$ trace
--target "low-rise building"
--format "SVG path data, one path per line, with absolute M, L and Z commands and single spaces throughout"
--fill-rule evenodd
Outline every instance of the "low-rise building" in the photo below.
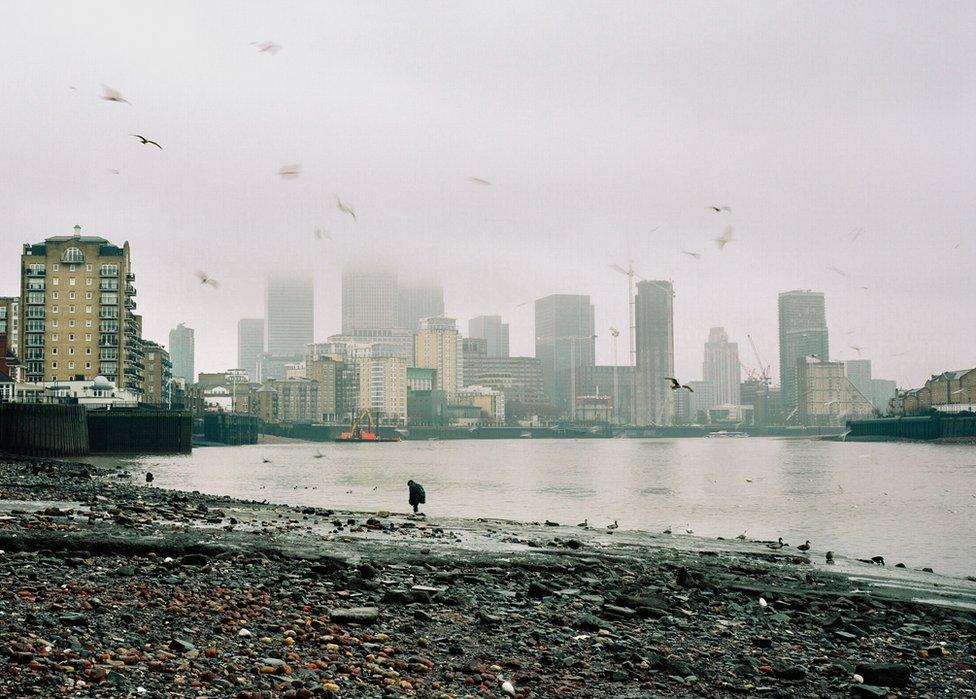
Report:
M 874 407 L 870 402 L 853 384 L 848 377 L 843 362 L 822 361 L 808 357 L 796 363 L 798 396 L 797 417 L 800 424 L 811 425 L 836 426 L 843 425 L 846 420 L 870 417 L 874 414 Z
M 457 391 L 457 399 L 460 404 L 474 405 L 480 409 L 483 420 L 494 424 L 505 424 L 505 397 L 503 392 L 484 386 L 467 386 Z

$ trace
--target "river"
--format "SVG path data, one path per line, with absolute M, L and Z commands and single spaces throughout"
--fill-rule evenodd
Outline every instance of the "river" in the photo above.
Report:
M 479 440 L 420 441 L 373 445 L 300 443 L 198 448 L 191 455 L 138 457 L 125 459 L 91 458 L 92 463 L 123 463 L 132 471 L 152 470 L 157 486 L 292 504 L 355 510 L 407 510 L 407 480 L 413 478 L 426 486 L 428 515 L 506 518 L 527 521 L 553 520 L 564 524 L 584 521 L 601 528 L 617 519 L 621 528 L 660 531 L 670 526 L 675 534 L 731 538 L 745 531 L 750 538 L 771 539 L 781 536 L 794 547 L 809 538 L 815 556 L 829 550 L 851 557 L 884 556 L 890 565 L 899 562 L 957 576 L 976 575 L 976 446 L 916 443 L 853 443 L 792 439 L 750 438 L 746 439 Z

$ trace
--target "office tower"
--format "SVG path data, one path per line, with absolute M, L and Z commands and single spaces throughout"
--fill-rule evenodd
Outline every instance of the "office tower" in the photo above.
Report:
M 612 399 L 612 423 L 617 424 L 632 424 L 632 410 L 634 403 L 632 392 L 634 388 L 634 367 L 628 366 L 597 365 L 588 367 L 579 367 L 576 376 L 578 395 L 609 395 Z
M 646 280 L 637 283 L 637 294 L 635 299 L 637 408 L 636 412 L 637 424 L 646 425 L 670 425 L 673 421 L 674 407 L 669 382 L 665 379 L 674 375 L 673 302 L 674 291 L 671 282 Z
M 197 382 L 194 373 L 194 330 L 181 323 L 169 332 L 169 350 L 172 363 L 172 373 L 174 378 L 183 379 L 189 385 Z
M 690 381 L 686 384 L 693 390 L 689 391 L 682 389 L 682 391 L 689 394 L 688 399 L 688 417 L 691 423 L 696 424 L 709 424 L 708 410 L 716 404 L 715 398 L 714 387 L 710 382 L 702 381 Z
M 170 404 L 172 376 L 172 362 L 168 351 L 156 343 L 148 340 L 142 340 L 144 366 L 143 373 L 143 381 L 144 391 L 142 402 L 167 408 Z
M 872 380 L 871 361 L 866 359 L 858 359 L 856 360 L 847 360 L 843 362 L 845 368 L 846 376 L 854 387 L 869 401 L 872 401 L 872 388 L 871 384 Z
M 729 343 L 726 331 L 722 327 L 710 328 L 708 340 L 705 345 L 703 367 L 703 380 L 712 384 L 714 391 L 715 405 L 740 405 L 740 391 L 741 373 L 737 343 Z
M 10 351 L 20 359 L 22 359 L 20 348 L 20 296 L 12 297 L 0 297 L 0 334 L 6 334 L 6 349 Z
M 265 313 L 266 335 L 265 351 L 271 355 L 279 357 L 303 357 L 308 344 L 313 343 L 314 311 L 314 285 L 311 276 L 298 272 L 268 275 L 266 289 L 266 308 Z
M 397 325 L 412 332 L 419 329 L 421 319 L 429 317 L 442 317 L 444 313 L 444 295 L 442 286 L 438 282 L 431 280 L 408 281 L 400 280 L 398 287 L 397 310 Z
M 142 351 L 137 318 L 134 314 L 136 293 L 128 243 L 118 246 L 101 237 L 82 236 L 80 226 L 74 226 L 74 235 L 49 237 L 42 242 L 23 245 L 20 322 L 27 381 L 90 380 L 101 374 L 118 388 L 142 394 Z
M 502 322 L 501 316 L 495 315 L 487 316 L 479 316 L 469 320 L 468 334 L 470 338 L 479 338 L 487 341 L 487 356 L 494 357 L 509 357 L 509 325 Z
M 454 318 L 433 317 L 420 320 L 420 329 L 415 333 L 414 366 L 421 368 L 436 369 L 436 384 L 435 389 L 443 391 L 449 402 L 454 402 L 459 388 L 463 386 L 462 342 L 456 327 L 456 322 Z
M 554 294 L 535 300 L 536 357 L 541 361 L 544 391 L 547 398 L 567 416 L 572 416 L 575 396 L 571 396 L 577 367 L 595 365 L 594 308 L 588 295 Z
M 264 352 L 265 330 L 265 324 L 264 319 L 240 319 L 238 323 L 238 341 L 237 368 L 243 369 L 247 373 L 249 381 L 256 382 L 258 378 L 258 363 L 260 355 Z
M 825 315 L 825 301 L 823 293 L 806 290 L 796 290 L 780 293 L 778 301 L 780 356 L 780 376 L 782 407 L 787 417 L 798 408 L 797 377 L 797 364 L 806 357 L 813 356 L 822 361 L 829 360 L 828 332 Z
M 897 386 L 895 381 L 882 379 L 871 379 L 871 400 L 876 409 L 883 414 L 888 414 L 891 400 L 897 395 Z
M 342 335 L 354 336 L 363 331 L 388 330 L 398 328 L 398 295 L 397 272 L 393 267 L 377 262 L 366 261 L 348 264 L 342 271 Z

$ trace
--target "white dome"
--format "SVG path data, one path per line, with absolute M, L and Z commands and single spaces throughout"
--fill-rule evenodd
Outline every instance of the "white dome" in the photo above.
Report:
M 105 377 L 100 375 L 94 378 L 93 383 L 94 388 L 111 388 L 115 385 Z

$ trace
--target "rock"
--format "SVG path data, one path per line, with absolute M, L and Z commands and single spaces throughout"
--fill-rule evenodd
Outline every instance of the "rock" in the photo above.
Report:
M 877 697 L 885 697 L 888 693 L 886 689 L 877 686 L 866 684 L 855 684 L 851 686 L 850 691 L 851 696 L 856 697 L 866 697 L 870 698 Z
M 627 619 L 632 618 L 637 615 L 635 610 L 627 607 L 612 605 L 605 605 L 602 610 L 603 617 L 614 619 Z
M 607 623 L 592 614 L 586 613 L 582 613 L 576 617 L 573 623 L 573 627 L 581 630 L 590 631 L 598 631 L 596 630 L 607 628 Z
M 195 649 L 195 645 L 191 642 L 187 640 L 179 638 L 173 638 L 169 645 L 170 649 L 179 652 L 183 652 L 183 653 L 191 651 Z
M 210 558 L 203 554 L 195 553 L 183 556 L 180 561 L 182 566 L 204 566 L 210 564 Z
M 805 679 L 807 673 L 805 669 L 799 666 L 785 663 L 774 663 L 772 667 L 772 675 L 778 679 L 789 681 L 799 681 Z
M 60 623 L 67 626 L 82 626 L 87 625 L 88 619 L 86 615 L 82 613 L 72 612 L 62 614 L 59 618 Z
M 767 649 L 772 646 L 772 639 L 767 637 L 753 637 L 752 640 L 753 645 L 757 647 Z
M 332 621 L 342 623 L 370 623 L 377 620 L 379 616 L 379 609 L 375 607 L 352 607 L 354 608 L 336 609 L 332 610 L 329 614 Z
M 858 663 L 855 672 L 863 677 L 865 684 L 886 687 L 906 687 L 910 681 L 911 669 L 907 665 L 896 663 Z
M 361 563 L 358 568 L 359 574 L 363 579 L 370 580 L 376 577 L 377 572 L 375 568 L 368 563 Z
M 548 596 L 552 596 L 554 594 L 553 590 L 540 583 L 534 581 L 529 583 L 528 591 L 527 593 L 530 598 L 535 599 L 541 599 Z

